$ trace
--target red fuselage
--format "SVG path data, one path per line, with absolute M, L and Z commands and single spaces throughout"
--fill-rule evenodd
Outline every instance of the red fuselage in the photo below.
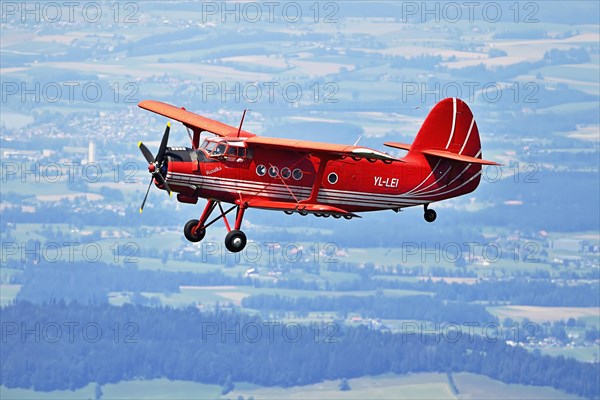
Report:
M 318 188 L 317 203 L 341 208 L 350 212 L 355 212 L 402 208 L 430 203 L 470 193 L 476 189 L 480 181 L 481 165 L 460 163 L 451 160 L 429 157 L 421 153 L 408 154 L 401 162 L 388 162 L 364 158 L 341 157 L 327 161 L 321 182 L 317 182 Z M 211 156 L 203 149 L 193 150 L 188 148 L 167 151 L 168 159 L 166 179 L 172 190 L 181 193 L 183 201 L 200 197 L 231 203 L 241 200 L 246 201 L 257 199 L 282 202 L 298 203 L 309 199 L 314 186 L 321 159 L 289 151 L 279 151 L 257 148 L 250 157 Z

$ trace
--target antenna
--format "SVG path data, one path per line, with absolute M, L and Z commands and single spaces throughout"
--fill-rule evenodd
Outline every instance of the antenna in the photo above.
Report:
M 237 137 L 239 137 L 241 131 L 245 116 L 247 111 L 252 110 L 250 109 L 244 109 L 244 110 L 240 123 L 237 134 Z
M 355 142 L 353 146 L 356 146 L 362 137 L 362 135 L 360 135 Z

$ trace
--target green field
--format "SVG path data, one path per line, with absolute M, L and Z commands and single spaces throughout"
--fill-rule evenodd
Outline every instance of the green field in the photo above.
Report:
M 579 361 L 588 362 L 598 362 L 600 359 L 600 346 L 597 345 L 592 347 L 586 347 L 568 348 L 564 347 L 560 348 L 540 348 L 543 355 L 557 356 L 572 357 Z
M 0 284 L 0 307 L 8 304 L 16 297 L 18 293 L 21 288 L 21 285 L 9 284 Z
M 220 386 L 180 381 L 170 381 L 163 379 L 148 381 L 129 381 L 101 386 L 103 394 L 102 399 L 234 399 L 242 395 L 246 400 L 250 395 L 257 399 L 279 399 L 284 400 L 303 399 L 403 399 L 412 400 L 431 399 L 438 400 L 462 399 L 466 400 L 475 399 L 515 399 L 532 400 L 537 399 L 560 400 L 578 399 L 578 397 L 546 387 L 539 387 L 504 383 L 479 375 L 464 373 L 454 374 L 455 383 L 458 389 L 458 394 L 453 394 L 446 375 L 437 373 L 421 373 L 401 376 L 389 374 L 348 379 L 351 391 L 339 391 L 339 381 L 326 381 L 311 385 L 286 388 L 270 388 L 244 383 L 236 383 L 234 391 L 222 396 Z M 48 400 L 61 399 L 79 399 L 94 398 L 95 383 L 75 391 L 40 392 L 29 390 L 0 388 L 0 396 L 3 400 L 32 399 Z
M 232 303 L 236 306 L 240 306 L 242 299 L 248 296 L 261 294 L 268 295 L 276 295 L 295 298 L 302 297 L 331 296 L 372 296 L 376 294 L 376 290 L 354 291 L 332 291 L 302 290 L 279 288 L 257 288 L 246 286 L 181 286 L 179 293 L 170 293 L 142 292 L 141 294 L 148 298 L 155 298 L 159 299 L 162 305 L 176 307 L 185 307 L 190 305 L 199 304 L 211 306 L 217 302 L 222 303 Z M 431 293 L 418 291 L 394 289 L 384 289 L 383 294 L 387 296 L 396 296 L 431 295 Z M 121 305 L 130 301 L 130 293 L 125 294 L 113 292 L 109 294 L 111 304 L 116 305 Z
M 148 381 L 126 381 L 115 384 L 106 384 L 101 387 L 103 394 L 102 399 L 190 399 L 221 399 L 221 387 L 216 385 L 203 384 L 199 383 L 182 381 L 170 381 L 166 379 L 159 379 Z M 63 391 L 43 392 L 20 389 L 8 389 L 2 385 L 0 388 L 0 397 L 4 400 L 20 399 L 24 400 L 85 399 L 95 398 L 95 384 L 90 384 L 83 388 L 73 391 L 67 390 Z
M 537 400 L 541 399 L 550 400 L 558 400 L 579 399 L 578 396 L 568 394 L 549 387 L 539 387 L 516 384 L 506 384 L 481 375 L 477 375 L 469 373 L 458 373 L 454 375 L 455 383 L 459 390 L 458 398 L 466 400 L 502 400 L 506 399 Z
M 502 306 L 498 307 L 487 307 L 489 312 L 501 318 L 511 317 L 514 320 L 520 320 L 527 318 L 533 322 L 558 321 L 562 320 L 565 321 L 570 318 L 592 317 L 596 318 L 600 318 L 600 308 L 594 307 L 553 307 L 531 306 Z

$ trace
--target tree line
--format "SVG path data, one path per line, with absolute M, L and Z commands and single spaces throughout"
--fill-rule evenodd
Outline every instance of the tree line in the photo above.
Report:
M 28 388 L 43 391 L 77 389 L 95 381 L 102 385 L 124 380 L 165 378 L 223 385 L 227 382 L 248 382 L 260 385 L 284 387 L 388 373 L 402 374 L 424 372 L 472 372 L 508 383 L 547 386 L 589 398 L 599 397 L 599 363 L 585 363 L 562 357 L 553 357 L 532 353 L 523 348 L 473 335 L 439 339 L 431 335 L 410 335 L 372 330 L 365 326 L 355 327 L 338 326 L 335 330 L 317 329 L 312 325 L 286 324 L 262 320 L 256 316 L 230 311 L 201 312 L 195 307 L 180 309 L 135 306 L 83 305 L 76 303 L 33 304 L 26 302 L 17 302 L 2 309 L 2 326 L 3 344 L 0 351 L 0 384 L 10 387 Z
M 446 302 L 426 295 L 406 296 L 330 296 L 300 297 L 296 298 L 284 296 L 259 294 L 246 297 L 242 301 L 242 307 L 260 310 L 277 311 L 293 311 L 306 314 L 311 311 L 334 311 L 346 315 L 350 313 L 356 313 L 364 317 L 389 319 L 424 320 L 435 322 L 451 322 L 455 323 L 476 322 L 482 324 L 497 322 L 497 318 L 490 314 L 483 305 L 452 302 Z
M 130 291 L 172 293 L 177 293 L 181 285 L 212 286 L 227 285 L 306 290 L 323 290 L 325 295 L 328 291 L 361 291 L 383 289 L 401 289 L 433 293 L 435 299 L 455 301 L 463 303 L 484 302 L 491 304 L 501 304 L 547 306 L 600 307 L 600 284 L 596 282 L 570 285 L 545 280 L 521 279 L 481 280 L 474 284 L 452 283 L 429 280 L 414 282 L 366 278 L 349 281 L 326 281 L 319 283 L 313 280 L 284 277 L 276 281 L 247 277 L 226 275 L 221 270 L 206 272 L 189 272 L 139 269 L 135 264 L 121 266 L 112 264 L 77 261 L 70 263 L 51 263 L 42 261 L 38 264 L 31 264 L 24 268 L 19 263 L 9 260 L 5 267 L 22 269 L 23 273 L 12 276 L 10 283 L 23 285 L 17 299 L 39 302 L 63 299 L 67 301 L 76 300 L 83 302 L 108 302 L 108 292 Z

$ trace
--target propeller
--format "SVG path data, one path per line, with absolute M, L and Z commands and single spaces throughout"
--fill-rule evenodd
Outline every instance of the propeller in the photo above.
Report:
M 145 204 L 151 187 L 154 180 L 155 180 L 166 189 L 171 197 L 171 190 L 165 179 L 160 172 L 166 159 L 166 151 L 170 130 L 170 121 L 166 126 L 157 155 L 154 157 L 149 149 L 140 141 L 138 145 L 144 157 L 149 164 L 148 169 L 152 176 L 149 184 L 142 204 L 139 211 L 142 213 Z

